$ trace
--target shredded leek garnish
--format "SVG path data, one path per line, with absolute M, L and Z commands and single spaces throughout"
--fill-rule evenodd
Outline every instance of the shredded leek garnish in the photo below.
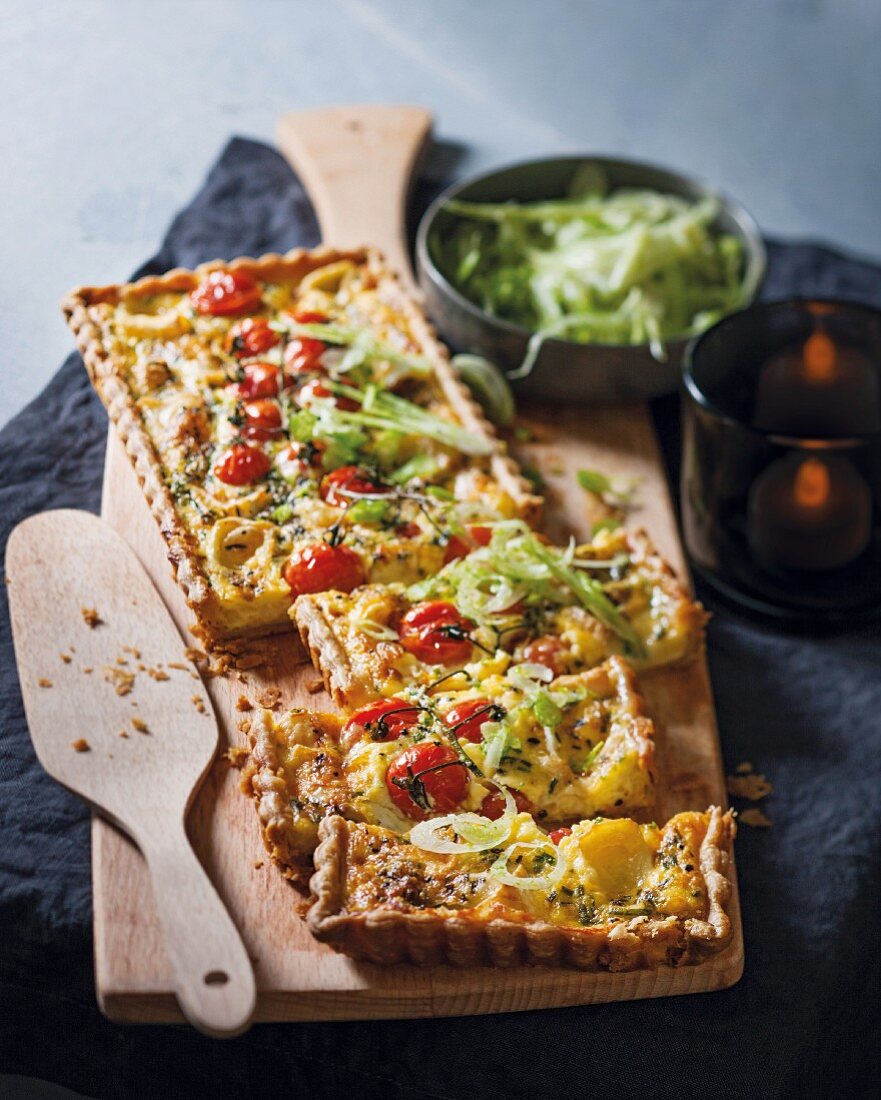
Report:
M 428 377 L 431 373 L 431 364 L 423 357 L 407 353 L 378 338 L 368 330 L 351 328 L 332 323 L 300 323 L 290 319 L 271 323 L 271 327 L 292 336 L 303 336 L 319 340 L 328 344 L 347 347 L 348 351 L 339 363 L 335 365 L 335 372 L 344 373 L 363 363 L 373 361 L 385 361 L 399 368 L 398 377 L 404 373 L 418 377 Z
M 437 574 L 409 587 L 408 594 L 411 599 L 420 600 L 444 591 L 453 591 L 458 609 L 481 626 L 492 627 L 494 618 L 522 599 L 528 607 L 543 603 L 557 606 L 579 604 L 621 638 L 630 654 L 637 656 L 644 654 L 644 645 L 634 628 L 605 593 L 601 584 L 573 562 L 574 546 L 565 551 L 543 544 L 523 521 L 511 521 L 495 525 L 490 544 L 446 566 Z
M 475 813 L 456 813 L 420 822 L 411 829 L 409 837 L 411 843 L 423 850 L 439 854 L 455 854 L 476 853 L 499 847 L 509 835 L 517 810 L 515 800 L 506 786 L 498 785 L 505 799 L 505 810 L 502 816 L 495 821 Z M 452 833 L 453 837 L 441 833 Z
M 720 208 L 713 198 L 694 201 L 652 190 L 620 189 L 610 191 L 600 170 L 573 182 L 569 197 L 547 202 L 480 203 L 450 200 L 445 209 L 458 218 L 454 228 L 439 242 L 437 263 L 463 295 L 493 315 L 520 324 L 538 334 L 530 353 L 533 362 L 546 335 L 606 344 L 649 344 L 654 357 L 665 359 L 664 341 L 700 332 L 744 302 L 743 249 L 738 237 L 720 233 L 713 227 Z M 528 373 L 529 362 L 516 373 Z

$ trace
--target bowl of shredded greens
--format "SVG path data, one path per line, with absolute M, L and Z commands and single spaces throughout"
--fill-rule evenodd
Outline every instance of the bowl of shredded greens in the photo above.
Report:
M 520 163 L 452 186 L 433 203 L 422 220 L 417 239 L 417 271 L 428 309 L 443 336 L 457 350 L 484 357 L 499 366 L 518 393 L 551 401 L 640 401 L 676 390 L 680 384 L 682 352 L 690 339 L 755 298 L 765 271 L 765 249 L 754 221 L 741 206 L 695 179 L 639 162 L 597 157 L 567 157 Z

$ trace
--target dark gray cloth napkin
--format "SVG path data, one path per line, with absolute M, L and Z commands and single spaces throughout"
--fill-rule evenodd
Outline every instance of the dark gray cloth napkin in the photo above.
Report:
M 881 877 L 881 643 L 877 625 L 836 634 L 793 634 L 748 620 L 700 593 L 715 616 L 709 630 L 709 653 L 727 769 L 747 759 L 771 777 L 776 791 L 767 804 L 772 830 L 741 829 L 737 849 L 747 951 L 746 974 L 737 987 L 717 994 L 499 1016 L 447 1020 L 258 1026 L 236 1041 L 214 1042 L 185 1027 L 122 1027 L 107 1022 L 98 1011 L 93 988 L 88 814 L 84 807 L 43 773 L 32 752 L 22 710 L 6 611 L 5 586 L 0 590 L 0 1072 L 40 1077 L 106 1100 L 140 1097 L 178 1098 L 382 1096 L 392 1100 L 584 1097 L 661 1100 L 700 1097 L 878 1096 L 881 1079 L 879 1013 Z M 71 355 L 42 395 L 0 432 L 0 540 L 28 514 L 55 507 L 99 508 L 106 421 L 77 355 Z M 277 152 L 238 138 L 229 144 L 193 202 L 174 221 L 159 253 L 141 273 L 207 260 L 315 244 L 319 233 L 303 190 Z M 834 294 L 881 304 L 881 270 L 817 246 L 773 243 L 765 296 Z M 654 409 L 667 456 L 676 464 L 678 403 L 664 399 Z

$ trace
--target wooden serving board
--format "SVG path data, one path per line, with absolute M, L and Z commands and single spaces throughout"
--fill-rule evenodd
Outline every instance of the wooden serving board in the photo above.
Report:
M 597 973 L 524 967 L 508 970 L 398 967 L 382 969 L 343 957 L 314 941 L 294 909 L 299 897 L 265 855 L 252 802 L 240 793 L 238 772 L 219 756 L 190 811 L 189 832 L 197 854 L 237 923 L 255 966 L 258 990 L 257 1021 L 419 1017 L 491 1013 L 709 991 L 734 985 L 743 970 L 743 943 L 736 885 L 731 902 L 734 937 L 726 950 L 697 966 L 625 973 Z M 589 536 L 598 505 L 575 481 L 578 468 L 599 469 L 613 477 L 639 478 L 637 501 L 629 522 L 647 528 L 662 552 L 683 577 L 685 567 L 663 465 L 647 409 L 641 406 L 592 409 L 523 407 L 520 419 L 534 428 L 535 440 L 521 447 L 520 459 L 540 471 L 548 484 L 546 532 L 555 540 Z M 145 865 L 135 845 L 104 819 L 93 821 L 94 926 L 96 987 L 101 1008 L 112 1019 L 129 1022 L 177 1022 L 183 1019 L 175 999 Z M 660 822 L 679 810 L 726 804 L 724 777 L 706 662 L 701 659 L 685 667 L 641 676 L 642 687 L 657 726 L 661 793 L 653 815 Z M 362 173 L 365 143 L 373 156 L 391 139 L 401 171 L 410 172 L 431 122 L 425 112 L 406 108 L 341 109 L 287 125 L 295 135 L 297 166 L 314 195 L 327 179 L 302 159 L 312 133 L 326 146 L 318 155 L 343 158 L 336 167 L 345 180 L 345 155 L 354 156 Z M 207 685 L 227 748 L 245 744 L 236 703 L 242 693 L 254 699 L 269 687 L 280 690 L 282 705 L 334 709 L 326 694 L 313 692 L 318 678 L 293 634 L 259 644 L 267 663 L 243 673 L 209 679 Z M 161 538 L 121 444 L 110 431 L 101 514 L 133 545 L 184 635 L 192 617 L 172 577 Z M 389 203 L 373 202 L 375 231 L 364 236 L 402 258 L 400 200 L 407 187 L 389 185 L 398 206 L 396 221 Z M 341 238 L 332 243 L 347 246 L 364 242 Z M 333 209 L 332 196 L 324 195 L 324 211 Z M 340 221 L 337 233 L 352 234 Z

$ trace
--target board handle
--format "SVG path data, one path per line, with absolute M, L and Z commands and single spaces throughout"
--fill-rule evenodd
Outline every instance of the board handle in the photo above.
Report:
M 314 206 L 324 243 L 344 250 L 369 245 L 378 248 L 411 294 L 416 291 L 410 264 L 406 230 L 407 203 L 417 167 L 430 137 L 433 119 L 429 110 L 414 106 L 355 105 L 328 108 L 285 114 L 278 122 L 278 140 L 282 152 L 300 178 Z
M 147 837 L 139 836 L 137 840 L 148 866 L 177 998 L 186 1019 L 203 1033 L 220 1038 L 241 1034 L 249 1026 L 256 1005 L 256 985 L 252 966 L 242 939 L 226 908 L 192 849 L 181 821 L 177 828 L 163 826 L 163 832 Z

